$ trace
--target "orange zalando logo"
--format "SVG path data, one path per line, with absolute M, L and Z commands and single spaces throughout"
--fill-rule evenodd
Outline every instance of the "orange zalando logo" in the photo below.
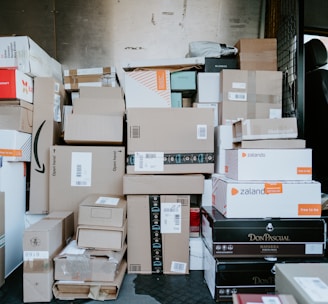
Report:
M 239 193 L 238 189 L 234 188 L 232 188 L 231 191 L 231 195 L 233 196 L 238 194 Z
M 242 152 L 241 156 L 244 158 L 248 155 L 246 154 L 248 153 Z

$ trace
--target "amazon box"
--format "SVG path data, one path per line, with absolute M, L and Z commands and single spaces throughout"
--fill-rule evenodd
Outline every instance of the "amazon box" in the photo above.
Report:
M 31 162 L 30 181 L 29 202 L 28 213 L 33 214 L 47 214 L 49 211 L 49 168 L 50 164 L 49 159 L 49 153 L 51 145 L 59 144 L 61 140 L 62 116 L 62 109 L 64 104 L 67 103 L 67 97 L 63 85 L 51 77 L 37 77 L 34 82 L 35 88 L 33 122 L 32 142 L 33 142 Z

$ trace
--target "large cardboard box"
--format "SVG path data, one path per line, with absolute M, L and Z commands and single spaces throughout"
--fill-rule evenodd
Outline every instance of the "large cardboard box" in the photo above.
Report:
M 107 227 L 122 227 L 126 221 L 127 207 L 127 203 L 124 197 L 113 196 L 109 194 L 90 194 L 83 200 L 79 206 L 78 221 L 78 225 L 93 225 Z
M 243 70 L 266 70 L 277 71 L 277 39 L 273 38 L 241 38 L 234 46 L 238 49 L 237 59 L 238 57 L 238 67 Z
M 125 173 L 125 147 L 121 146 L 81 146 L 55 145 L 50 148 L 50 168 L 49 191 L 49 211 L 74 211 L 74 221 L 76 227 L 78 220 L 78 211 L 79 205 L 86 196 L 93 193 L 108 193 L 119 196 L 123 195 L 123 176 Z
M 213 118 L 214 113 L 212 108 L 191 108 L 171 108 L 167 109 L 149 108 L 133 108 L 127 109 L 127 172 L 129 174 L 157 174 L 186 173 L 214 173 L 214 131 Z
M 33 78 L 18 70 L 14 69 L 0 69 L 0 99 L 21 99 L 30 103 L 33 103 L 34 88 L 33 87 Z
M 0 101 L 0 129 L 15 130 L 21 132 L 28 133 L 32 134 L 33 120 L 33 104 L 23 101 L 22 100 L 12 104 L 10 100 L 6 101 Z
M 297 121 L 296 117 L 282 117 L 284 118 L 266 119 L 246 119 L 238 121 L 233 123 L 233 142 L 239 142 L 243 140 L 254 140 L 277 139 L 296 139 L 298 135 Z
M 312 179 L 312 149 L 307 148 L 303 149 L 226 149 L 225 152 L 226 156 L 225 175 L 230 178 L 242 181 L 243 180 L 289 180 L 308 181 Z
M 32 142 L 33 140 L 30 177 L 30 182 L 29 201 L 28 212 L 31 214 L 47 214 L 49 211 L 49 182 L 50 166 L 49 155 L 50 147 L 61 142 L 62 123 L 62 111 L 63 105 L 67 103 L 67 96 L 63 86 L 60 82 L 51 77 L 36 77 L 34 81 L 35 88 L 34 103 L 33 123 Z
M 125 94 L 126 108 L 142 108 L 146 107 L 157 108 L 171 108 L 171 95 L 170 74 L 170 70 L 160 69 L 160 70 L 136 71 L 125 72 L 124 74 Z
M 113 300 L 117 299 L 121 287 L 124 279 L 127 267 L 126 261 L 123 261 L 121 264 L 114 282 L 88 281 L 83 282 L 79 281 L 76 282 L 72 281 L 66 281 L 60 280 L 56 281 L 53 285 L 53 293 L 54 297 L 60 300 L 90 299 L 98 301 L 102 301 Z
M 227 218 L 213 206 L 203 206 L 201 210 L 202 226 L 202 239 L 213 256 L 217 258 L 276 258 L 280 257 L 287 258 L 321 258 L 325 255 L 326 237 L 326 223 L 324 219 L 320 218 L 251 218 L 247 217 L 241 218 Z
M 31 160 L 32 138 L 31 134 L 18 131 L 14 130 L 0 129 L 0 156 L 4 158 L 5 161 L 18 162 L 30 162 Z
M 63 82 L 62 67 L 60 63 L 46 53 L 37 43 L 27 36 L 9 36 L 7 37 L 0 37 L 0 67 L 9 68 L 15 68 L 31 76 L 51 77 L 55 77 L 58 81 Z
M 328 303 L 328 263 L 301 263 L 276 263 L 275 288 L 276 292 L 281 293 L 288 293 L 293 295 L 298 304 L 305 304 L 312 303 L 310 304 Z
M 54 275 L 54 280 L 77 281 L 87 281 L 110 282 L 115 280 L 120 265 L 124 260 L 127 248 L 126 243 L 121 250 L 117 251 L 95 250 L 78 248 L 76 240 L 72 240 L 58 255 L 54 257 L 54 266 L 55 270 Z
M 0 192 L 0 288 L 5 282 L 5 194 L 4 192 Z
M 297 303 L 294 297 L 290 294 L 269 294 L 253 293 L 249 294 L 245 293 L 232 294 L 233 304 L 237 304 L 258 303 L 270 303 L 270 300 L 272 303 L 283 304 L 297 304 Z
M 243 181 L 239 181 L 225 177 L 221 175 L 212 175 L 213 188 L 212 203 L 223 215 L 229 218 L 240 218 L 244 217 L 249 218 L 277 217 L 286 218 L 290 217 L 292 218 L 321 217 L 321 183 L 311 180 L 302 180 L 296 181 L 292 180 L 258 181 L 247 180 Z
M 4 158 L 0 156 L 0 191 L 5 193 L 5 249 L 5 276 L 6 278 L 18 267 L 23 263 L 23 249 L 22 238 L 25 227 L 26 194 L 26 162 L 12 162 L 4 161 Z

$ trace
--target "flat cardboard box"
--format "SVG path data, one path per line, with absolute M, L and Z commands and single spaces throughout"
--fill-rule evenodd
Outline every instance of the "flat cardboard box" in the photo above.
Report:
M 34 100 L 33 125 L 32 140 L 33 144 L 32 149 L 30 176 L 30 184 L 28 214 L 49 214 L 49 181 L 50 165 L 49 152 L 52 145 L 58 144 L 62 141 L 61 137 L 63 124 L 62 117 L 62 112 L 64 105 L 68 103 L 68 97 L 62 84 L 52 77 L 35 77 L 34 82 L 35 89 Z
M 308 181 L 312 179 L 312 149 L 308 148 L 303 149 L 225 149 L 226 154 L 225 175 L 230 178 L 242 181 L 243 180 L 296 180 L 300 181 L 304 180 Z
M 25 226 L 26 196 L 26 192 L 27 188 L 26 184 L 27 180 L 26 175 L 26 162 L 14 162 L 4 161 L 4 158 L 0 156 L 0 191 L 5 193 L 5 239 L 2 240 L 5 241 L 5 279 L 17 268 L 23 263 L 23 246 L 22 237 L 24 232 Z
M 235 143 L 233 143 L 233 148 L 238 149 L 302 149 L 306 148 L 306 141 L 303 139 L 262 139 L 260 140 L 243 140 L 239 142 Z
M 228 258 L 232 259 L 270 258 L 274 259 L 281 258 L 301 258 L 306 259 L 315 258 L 319 259 L 323 257 L 325 253 L 326 239 L 326 223 L 324 219 L 320 218 L 269 218 L 251 218 L 247 217 L 239 218 L 227 218 L 213 206 L 202 206 L 201 211 L 201 232 L 204 243 L 214 257 L 223 259 Z
M 0 288 L 5 282 L 5 194 L 4 192 L 0 192 Z
M 213 173 L 214 169 L 214 131 L 213 118 L 214 113 L 212 108 L 195 108 L 190 108 L 133 108 L 127 109 L 127 128 L 128 132 L 127 139 L 127 174 L 150 174 L 193 173 Z
M 50 148 L 49 199 L 49 211 L 74 211 L 74 222 L 76 227 L 78 220 L 78 210 L 80 202 L 88 195 L 94 193 L 108 193 L 119 196 L 123 195 L 123 176 L 125 173 L 125 147 L 121 146 L 81 146 L 55 145 Z
M 135 194 L 155 194 L 153 193 L 162 194 L 202 194 L 204 190 L 204 175 L 200 174 L 164 175 L 148 175 L 128 174 L 123 175 L 123 191 L 124 195 Z
M 277 39 L 273 38 L 241 38 L 234 46 L 238 49 L 237 59 L 238 57 L 238 67 L 243 70 L 266 70 L 277 71 Z
M 243 181 L 239 181 L 225 177 L 221 175 L 212 175 L 213 189 L 213 198 L 212 203 L 222 214 L 228 218 L 263 218 L 267 217 L 296 218 L 317 217 L 321 217 L 321 183 L 311 180 L 290 180 L 264 181 L 266 180 L 256 181 L 249 180 Z
M 190 195 L 127 195 L 128 214 L 134 214 L 128 218 L 128 229 L 127 236 L 128 250 L 127 254 L 128 268 L 128 273 L 147 274 L 158 273 L 184 275 L 189 273 L 189 240 L 190 206 Z
M 298 130 L 297 121 L 296 117 L 282 117 L 284 118 L 266 119 L 244 119 L 233 123 L 233 142 L 239 142 L 243 140 L 254 140 L 277 139 L 296 139 L 298 135 Z
M 0 154 L 4 159 L 5 161 L 26 162 L 30 162 L 31 160 L 32 137 L 31 134 L 17 131 L 16 130 L 12 130 L 0 129 Z
M 62 83 L 63 82 L 62 67 L 60 63 L 46 53 L 46 51 L 42 48 L 28 36 L 6 36 L 4 37 L 0 37 L 0 67 L 5 68 L 15 68 L 33 77 L 35 76 L 42 77 L 53 77 Z
M 127 221 L 126 219 L 122 227 L 116 227 L 89 225 L 78 225 L 76 234 L 77 244 L 79 248 L 93 249 L 98 250 L 112 250 L 119 251 L 123 249 L 126 240 L 127 228 Z
M 115 280 L 119 267 L 125 256 L 127 248 L 126 243 L 121 251 L 94 250 L 77 248 L 76 240 L 72 240 L 54 259 L 54 266 L 55 270 L 54 275 L 54 280 L 77 281 L 94 281 L 111 282 Z
M 25 229 L 23 237 L 23 257 L 24 261 L 44 260 L 51 259 L 62 249 L 65 244 L 63 244 L 63 224 L 61 219 L 42 219 L 29 227 Z
M 119 197 L 108 194 L 90 194 L 81 202 L 79 206 L 78 221 L 78 225 L 93 225 L 107 227 L 123 227 L 126 220 L 127 210 L 127 204 L 126 200 L 123 196 Z
M 293 295 L 298 304 L 309 304 L 307 303 L 316 304 L 328 302 L 328 263 L 304 263 L 289 263 L 285 264 L 281 263 L 276 263 L 275 288 L 277 293 L 288 293 Z
M 0 129 L 15 130 L 21 132 L 28 133 L 32 134 L 33 120 L 33 104 L 23 101 L 18 101 L 18 104 L 10 104 L 10 100 L 8 101 L 0 101 Z
M 270 303 L 270 300 L 272 303 L 281 304 L 297 304 L 296 300 L 295 299 L 292 295 L 288 294 L 258 294 L 260 293 L 252 294 L 242 293 L 232 294 L 233 302 L 233 304 L 237 304 L 258 303 Z
M 126 108 L 146 108 L 150 107 L 155 108 L 171 108 L 171 93 L 170 74 L 169 70 L 160 69 L 162 70 L 144 71 L 138 71 L 124 72 L 125 98 Z
M 77 282 L 60 280 L 55 282 L 53 286 L 53 294 L 55 298 L 62 300 L 89 299 L 100 301 L 113 300 L 117 299 L 124 278 L 126 273 L 127 265 L 126 261 L 121 263 L 116 279 L 112 282 Z
M 190 237 L 189 242 L 190 253 L 189 262 L 189 270 L 204 270 L 204 247 L 202 238 L 200 236 L 198 237 Z
M 25 261 L 23 264 L 23 299 L 24 303 L 47 302 L 51 302 L 53 298 L 52 287 L 54 283 L 54 276 L 53 261 L 46 259 L 38 262 L 32 261 Z

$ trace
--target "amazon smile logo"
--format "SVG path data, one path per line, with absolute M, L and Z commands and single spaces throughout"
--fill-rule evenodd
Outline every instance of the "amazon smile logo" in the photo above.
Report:
M 44 162 L 41 166 L 38 153 L 38 144 L 40 136 L 41 131 L 46 121 L 45 119 L 39 127 L 36 133 L 33 144 L 33 154 L 36 164 L 38 168 L 35 168 L 35 172 L 36 171 L 40 173 L 44 173 L 45 171 L 45 167 Z

